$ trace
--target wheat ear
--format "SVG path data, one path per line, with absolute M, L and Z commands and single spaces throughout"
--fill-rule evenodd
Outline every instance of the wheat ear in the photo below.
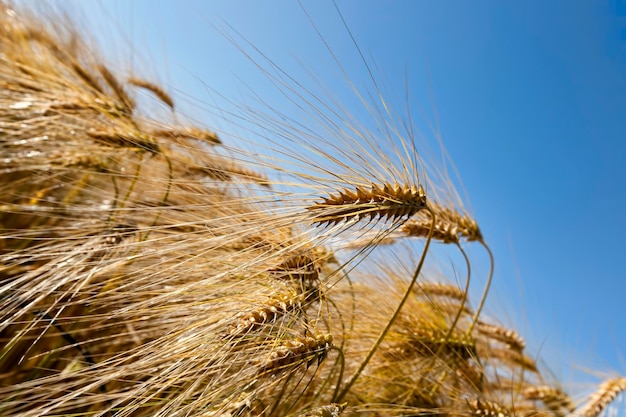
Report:
M 564 417 L 570 413 L 574 412 L 575 407 L 571 398 L 560 389 L 548 386 L 530 386 L 523 390 L 522 394 L 525 399 L 532 400 L 539 400 L 543 402 L 548 409 L 554 413 L 556 417 Z
M 486 359 L 490 359 L 491 358 L 499 360 L 504 364 L 508 366 L 512 369 L 518 367 L 522 368 L 523 370 L 535 373 L 539 373 L 535 360 L 519 351 L 499 348 L 492 348 L 484 352 L 480 356 Z
M 618 377 L 616 378 L 608 379 L 601 384 L 598 390 L 589 397 L 587 404 L 580 409 L 577 413 L 585 417 L 597 417 L 621 392 L 626 391 L 626 378 L 622 377 Z
M 171 96 L 167 93 L 159 86 L 153 83 L 146 80 L 134 77 L 132 77 L 127 80 L 129 84 L 133 85 L 140 88 L 150 91 L 158 98 L 169 107 L 173 110 L 174 108 L 174 102 Z
M 397 220 L 403 218 L 408 218 L 426 207 L 426 195 L 421 187 L 385 183 L 381 186 L 373 184 L 369 190 L 358 186 L 355 191 L 345 189 L 337 194 L 324 198 L 323 202 L 307 207 L 312 214 L 312 222 L 321 225 L 332 225 L 344 221 L 354 220 L 356 222 L 365 218 L 372 220 L 379 218 Z
M 443 243 L 457 243 L 462 239 L 469 241 L 482 241 L 482 234 L 475 220 L 470 217 L 450 208 L 442 207 L 431 201 L 429 204 L 430 209 L 437 214 L 437 218 L 433 235 L 433 239 L 437 240 Z M 422 211 L 415 218 L 408 221 L 402 226 L 401 231 L 408 236 L 425 238 L 428 234 L 431 221 L 427 212 Z
M 501 342 L 507 345 L 512 349 L 517 351 L 521 351 L 525 348 L 526 344 L 525 340 L 514 330 L 505 328 L 501 326 L 494 325 L 479 321 L 476 325 L 476 330 L 480 333 L 491 339 Z
M 297 282 L 318 281 L 321 268 L 318 261 L 314 260 L 309 254 L 302 253 L 291 256 L 270 271 L 277 279 L 290 279 Z
M 477 399 L 476 400 L 467 401 L 468 408 L 472 415 L 478 416 L 491 417 L 507 417 L 511 416 L 511 412 L 505 408 L 501 405 L 495 402 Z
M 318 334 L 313 337 L 309 336 L 286 341 L 272 351 L 267 359 L 260 365 L 259 372 L 273 374 L 286 369 L 291 365 L 305 363 L 307 367 L 317 361 L 318 364 L 324 360 L 328 352 L 333 346 L 332 342 L 333 338 L 331 334 Z
M 421 282 L 416 286 L 416 290 L 421 293 L 423 293 L 427 296 L 432 296 L 450 298 L 456 300 L 464 300 L 466 292 L 462 289 L 457 286 L 445 283 L 439 282 Z
M 154 154 L 160 152 L 160 147 L 152 138 L 140 132 L 125 131 L 114 129 L 101 130 L 89 129 L 86 134 L 98 142 L 109 146 L 134 148 L 141 151 L 147 151 Z
M 187 127 L 181 128 L 171 127 L 173 128 L 151 130 L 150 132 L 152 136 L 174 139 L 197 140 L 212 145 L 220 145 L 222 142 L 216 133 L 208 130 L 195 127 Z
M 237 321 L 230 329 L 229 333 L 234 336 L 239 336 L 244 335 L 253 330 L 265 324 L 272 322 L 280 316 L 287 314 L 301 305 L 304 300 L 304 296 L 293 291 L 272 296 L 259 307 L 253 310 L 239 313 L 236 317 Z

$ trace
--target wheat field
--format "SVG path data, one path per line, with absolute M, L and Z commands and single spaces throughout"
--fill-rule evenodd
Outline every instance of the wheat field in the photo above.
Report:
M 438 142 L 430 146 L 399 105 L 386 101 L 386 88 L 373 61 L 354 43 L 358 65 L 371 72 L 369 90 L 355 85 L 347 102 L 298 81 L 237 30 L 225 24 L 215 28 L 287 100 L 284 109 L 268 106 L 260 90 L 244 86 L 247 99 L 220 95 L 220 89 L 203 80 L 215 101 L 201 104 L 214 126 L 179 109 L 178 91 L 154 74 L 118 64 L 99 49 L 80 23 L 51 9 L 27 10 L 27 4 L 0 3 L 0 232 L 0 415 L 203 416 L 313 416 L 386 415 L 596 417 L 607 410 L 626 388 L 626 378 L 612 373 L 587 394 L 569 392 L 537 351 L 527 346 L 523 334 L 484 309 L 497 261 L 448 159 L 438 156 Z

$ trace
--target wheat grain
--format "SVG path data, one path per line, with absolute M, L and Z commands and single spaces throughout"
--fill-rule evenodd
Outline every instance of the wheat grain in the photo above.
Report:
M 507 417 L 511 415 L 510 411 L 505 408 L 499 404 L 495 402 L 477 399 L 478 400 L 472 400 L 467 402 L 467 406 L 472 414 L 478 416 L 501 417 Z

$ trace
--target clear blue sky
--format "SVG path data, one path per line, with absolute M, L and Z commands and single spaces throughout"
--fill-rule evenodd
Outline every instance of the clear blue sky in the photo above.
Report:
M 424 117 L 432 119 L 435 106 L 445 144 L 460 172 L 476 216 L 497 258 L 496 284 L 489 305 L 493 312 L 506 312 L 505 321 L 519 327 L 534 351 L 540 350 L 557 377 L 594 382 L 594 376 L 571 373 L 574 366 L 626 373 L 626 166 L 626 1 L 444 1 L 341 1 L 337 2 L 364 53 L 375 62 L 390 91 L 390 101 L 403 108 L 405 73 L 414 109 L 424 108 Z M 227 22 L 298 79 L 304 68 L 312 68 L 327 86 L 343 82 L 297 2 L 289 1 L 162 2 L 146 0 L 127 2 L 73 2 L 86 18 L 85 26 L 106 42 L 106 54 L 127 62 L 132 56 L 134 68 L 178 89 L 174 95 L 212 101 L 203 83 L 236 100 L 244 89 L 237 76 L 272 101 L 256 69 L 211 26 Z M 365 74 L 332 3 L 306 0 L 305 7 L 358 86 Z M 184 110 L 200 118 L 202 114 L 189 107 Z

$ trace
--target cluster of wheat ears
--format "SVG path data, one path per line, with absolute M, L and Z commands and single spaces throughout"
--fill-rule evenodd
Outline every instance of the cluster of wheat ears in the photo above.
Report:
M 433 267 L 432 246 L 448 244 L 464 256 L 467 245 L 480 245 L 491 255 L 479 228 L 440 168 L 420 155 L 410 128 L 395 119 L 382 98 L 364 103 L 377 128 L 375 133 L 280 72 L 266 74 L 320 128 L 313 132 L 278 112 L 241 107 L 241 113 L 225 115 L 255 125 L 272 148 L 234 135 L 227 137 L 179 120 L 170 95 L 151 80 L 115 73 L 65 20 L 41 17 L 0 3 L 0 415 L 86 415 L 311 416 L 384 415 L 597 417 L 626 387 L 626 378 L 609 378 L 590 396 L 577 402 L 542 373 L 519 334 L 484 316 L 484 297 L 474 307 L 467 298 L 471 275 L 469 257 L 460 286 Z M 138 93 L 154 97 L 168 118 L 152 115 L 138 104 Z

